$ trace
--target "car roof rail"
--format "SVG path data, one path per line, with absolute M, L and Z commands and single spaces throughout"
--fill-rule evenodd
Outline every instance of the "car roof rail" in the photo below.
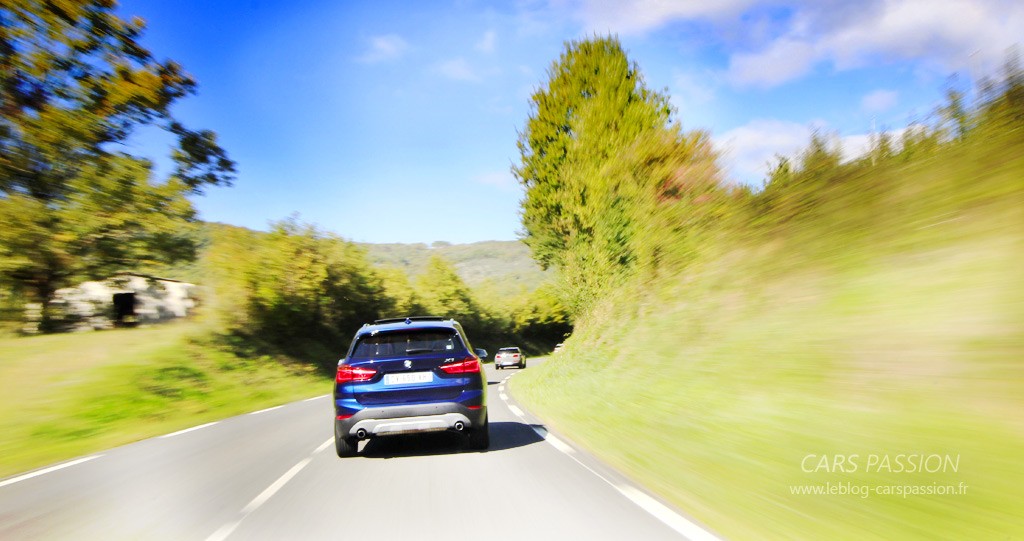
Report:
M 410 323 L 414 321 L 444 321 L 449 318 L 438 316 L 409 316 L 407 317 L 387 318 L 375 320 L 374 324 L 397 323 L 403 322 Z

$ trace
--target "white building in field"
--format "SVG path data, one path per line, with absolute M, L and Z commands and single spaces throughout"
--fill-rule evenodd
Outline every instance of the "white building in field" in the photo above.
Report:
M 111 328 L 116 325 L 130 325 L 161 322 L 191 315 L 197 305 L 196 285 L 180 281 L 130 273 L 123 273 L 102 281 L 83 282 L 77 286 L 58 290 L 50 304 L 53 315 L 69 330 L 87 330 Z M 41 315 L 41 305 L 27 305 L 28 332 L 37 329 Z

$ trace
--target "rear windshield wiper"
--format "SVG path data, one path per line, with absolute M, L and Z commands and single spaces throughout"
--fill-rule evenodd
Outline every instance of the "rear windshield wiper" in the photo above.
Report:
M 432 348 L 413 348 L 405 350 L 407 354 L 416 354 L 433 352 L 436 350 Z

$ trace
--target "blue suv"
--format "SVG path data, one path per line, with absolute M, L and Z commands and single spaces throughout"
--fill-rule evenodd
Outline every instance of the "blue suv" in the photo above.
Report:
M 488 355 L 483 349 L 473 350 L 461 325 L 454 320 L 435 317 L 409 317 L 381 320 L 365 325 L 357 331 L 345 358 L 339 361 L 334 392 L 336 450 L 339 457 L 355 456 L 359 440 L 393 435 L 440 431 L 450 431 L 465 434 L 470 448 L 485 449 L 489 446 L 488 418 L 486 400 L 487 383 L 480 361 Z

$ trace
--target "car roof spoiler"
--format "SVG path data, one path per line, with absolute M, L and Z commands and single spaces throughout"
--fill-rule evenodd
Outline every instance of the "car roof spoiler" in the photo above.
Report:
M 414 321 L 443 321 L 447 319 L 439 316 L 407 316 L 409 317 L 388 318 L 375 320 L 374 324 L 398 323 L 403 322 L 410 323 Z

